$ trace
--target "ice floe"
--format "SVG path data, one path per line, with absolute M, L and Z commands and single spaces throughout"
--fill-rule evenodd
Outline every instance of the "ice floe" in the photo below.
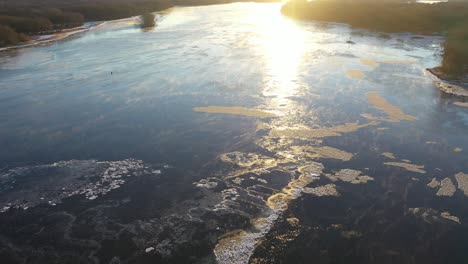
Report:
M 461 148 L 457 147 L 452 150 L 455 152 L 461 152 L 464 150 Z
M 468 102 L 454 102 L 453 104 L 457 106 L 464 107 L 468 107 Z
M 209 106 L 205 107 L 197 107 L 192 110 L 196 112 L 213 113 L 223 114 L 238 115 L 262 118 L 274 117 L 277 116 L 273 113 L 261 110 L 255 109 L 250 109 L 242 107 L 235 107 L 215 106 Z
M 460 172 L 455 175 L 455 178 L 458 184 L 458 188 L 463 192 L 465 196 L 468 196 L 468 174 L 467 174 Z
M 451 179 L 449 178 L 444 178 L 440 183 L 440 188 L 436 194 L 438 196 L 453 196 L 456 190 L 456 188 Z
M 353 123 L 348 123 L 340 125 L 334 127 L 322 128 L 311 128 L 306 126 L 284 127 L 275 127 L 270 130 L 269 136 L 275 138 L 281 137 L 290 138 L 295 138 L 310 139 L 330 137 L 340 136 L 345 133 L 355 132 L 356 131 L 363 128 L 380 124 L 378 121 L 373 121 L 368 123 L 363 124 Z
M 221 155 L 220 158 L 222 161 L 240 166 L 241 167 L 251 167 L 255 165 L 263 166 L 264 165 L 272 166 L 276 166 L 276 163 L 274 159 L 268 157 L 253 153 L 247 153 L 241 152 L 235 151 L 237 152 L 226 153 Z
M 350 161 L 354 154 L 339 149 L 327 146 L 320 147 L 304 146 L 293 146 L 292 148 L 292 152 L 298 154 L 304 155 L 310 158 L 327 158 L 336 159 L 344 161 Z
M 441 183 L 439 181 L 438 182 L 436 178 L 433 178 L 430 183 L 427 184 L 428 187 L 433 188 L 439 187 Z
M 310 188 L 304 188 L 303 192 L 309 194 L 314 195 L 319 197 L 326 196 L 338 196 L 340 195 L 336 189 L 336 185 L 334 184 L 325 184 L 327 185 Z
M 388 118 L 384 119 L 373 118 L 373 116 L 369 115 L 363 115 L 363 116 L 368 118 L 369 119 L 374 119 L 391 122 L 398 122 L 403 120 L 412 121 L 416 120 L 416 117 L 409 115 L 406 114 L 401 110 L 400 109 L 389 102 L 384 98 L 377 93 L 368 93 L 367 95 L 369 103 L 371 103 L 374 107 L 388 115 Z
M 417 165 L 405 162 L 385 162 L 384 165 L 391 166 L 400 167 L 405 169 L 409 171 L 425 174 L 426 172 L 424 169 L 424 165 Z
M 357 170 L 347 169 L 343 169 L 335 173 L 335 175 L 327 174 L 325 174 L 326 177 L 333 181 L 338 181 L 338 180 L 354 184 L 364 184 L 370 181 L 374 180 L 375 179 L 371 177 L 366 175 L 361 176 L 362 172 Z
M 94 200 L 123 185 L 129 177 L 145 174 L 152 174 L 141 160 L 127 159 L 125 160 L 113 161 L 79 160 L 61 161 L 52 164 L 20 167 L 14 168 L 0 174 L 0 212 L 4 212 L 12 208 L 21 208 L 25 210 L 41 204 L 57 205 L 62 199 L 76 195 L 84 195 L 87 200 Z
M 414 216 L 422 218 L 425 222 L 429 223 L 433 224 L 431 223 L 437 222 L 441 220 L 441 218 L 458 223 L 460 225 L 461 221 L 459 217 L 451 215 L 452 214 L 446 211 L 442 212 L 441 212 L 432 208 L 427 208 L 419 207 L 417 208 L 410 208 L 409 207 L 408 212 L 414 215 Z
M 396 159 L 395 155 L 392 153 L 388 152 L 384 152 L 383 151 L 382 156 L 384 156 L 391 159 Z

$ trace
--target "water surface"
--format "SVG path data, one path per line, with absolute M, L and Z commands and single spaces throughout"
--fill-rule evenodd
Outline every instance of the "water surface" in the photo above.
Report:
M 159 17 L 156 29 L 143 31 L 131 21 L 110 22 L 94 30 L 51 45 L 0 53 L 0 207 L 1 257 L 12 263 L 63 263 L 72 259 L 81 263 L 247 263 L 332 263 L 458 263 L 468 260 L 466 245 L 468 214 L 463 186 L 468 168 L 468 109 L 455 98 L 448 98 L 439 92 L 424 69 L 440 64 L 441 38 L 406 34 L 386 35 L 352 28 L 339 24 L 290 20 L 280 14 L 280 4 L 237 3 L 225 5 L 175 8 Z M 426 185 L 434 180 L 442 183 L 432 188 Z

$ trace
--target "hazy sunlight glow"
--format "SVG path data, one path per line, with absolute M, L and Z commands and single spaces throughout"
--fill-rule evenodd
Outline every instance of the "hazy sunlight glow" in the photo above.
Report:
M 298 89 L 297 79 L 303 53 L 304 49 L 304 32 L 291 20 L 281 15 L 280 10 L 274 9 L 269 12 L 261 12 L 257 14 L 255 19 L 260 22 L 259 34 L 261 37 L 260 45 L 265 57 L 265 66 L 267 70 L 263 95 L 277 98 L 278 103 L 287 101 L 287 97 L 295 95 Z

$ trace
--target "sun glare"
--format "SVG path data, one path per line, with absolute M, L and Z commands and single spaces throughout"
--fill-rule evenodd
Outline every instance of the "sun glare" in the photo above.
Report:
M 260 12 L 256 14 L 256 19 L 259 25 L 258 32 L 261 37 L 259 45 L 264 54 L 266 71 L 264 83 L 264 88 L 263 95 L 276 98 L 276 102 L 281 105 L 286 103 L 288 97 L 296 95 L 298 88 L 297 80 L 304 49 L 304 32 L 299 28 L 295 22 L 281 15 L 280 11 L 276 7 L 268 12 Z

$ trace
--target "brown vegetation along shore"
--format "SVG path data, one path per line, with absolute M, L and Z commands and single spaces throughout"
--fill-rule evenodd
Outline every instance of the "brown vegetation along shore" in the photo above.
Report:
M 309 2 L 302 0 L 291 0 L 282 7 L 282 13 L 293 18 L 308 20 L 313 20 L 346 23 L 356 27 L 385 32 L 409 32 L 423 34 L 443 34 L 447 37 L 444 46 L 443 61 L 439 70 L 442 74 L 437 75 L 442 79 L 449 80 L 456 80 L 468 74 L 468 1 L 460 1 L 432 4 L 410 3 L 406 1 L 390 0 L 375 1 L 365 0 L 320 0 Z
M 85 21 L 100 21 L 120 19 L 135 16 L 144 13 L 162 10 L 174 5 L 168 0 L 92 0 L 72 1 L 50 0 L 41 1 L 27 0 L 18 0 L 14 1 L 0 0 L 0 47 L 21 44 L 29 44 L 24 42 L 30 39 L 28 36 L 37 35 L 54 35 L 61 34 L 63 29 L 74 29 L 83 25 Z
M 22 41 L 15 45 L 9 45 L 2 47 L 0 45 L 0 52 L 10 50 L 23 48 L 35 46 L 48 43 L 70 37 L 71 36 L 88 31 L 95 28 L 104 22 L 94 22 L 92 23 L 86 23 L 86 25 L 74 28 L 59 30 L 46 35 L 40 35 L 26 36 L 26 39 L 22 40 Z M 1 25 L 0 28 L 1 31 Z

